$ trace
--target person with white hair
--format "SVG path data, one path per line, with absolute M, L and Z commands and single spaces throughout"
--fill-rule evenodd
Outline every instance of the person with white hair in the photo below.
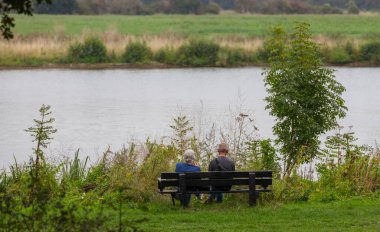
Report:
M 177 163 L 176 166 L 175 172 L 179 172 L 181 173 L 188 172 L 200 172 L 201 170 L 199 166 L 195 164 L 196 157 L 195 156 L 195 152 L 191 149 L 187 149 L 184 153 L 184 162 Z M 190 203 L 191 195 L 189 194 L 187 194 L 185 205 L 187 205 Z M 176 199 L 180 199 L 178 195 L 174 196 L 172 194 L 172 197 Z M 196 194 L 197 198 L 199 199 L 202 197 L 198 194 Z
M 199 172 L 201 171 L 200 167 L 195 164 L 195 158 L 196 160 L 195 153 L 192 149 L 187 149 L 184 153 L 184 163 L 177 163 L 176 166 L 175 172 Z

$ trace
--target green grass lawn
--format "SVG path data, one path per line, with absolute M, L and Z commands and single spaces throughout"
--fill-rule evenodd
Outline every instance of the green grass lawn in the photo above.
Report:
M 188 15 L 163 15 L 141 16 L 106 15 L 98 16 L 66 16 L 60 15 L 56 16 L 52 15 L 16 16 L 16 25 L 15 32 L 21 34 L 26 35 L 34 33 L 54 33 L 59 28 L 68 34 L 75 35 L 87 30 L 103 32 L 112 27 L 116 28 L 120 33 L 137 35 L 146 34 L 161 34 L 171 32 L 177 34 L 198 36 L 219 35 L 223 36 L 232 35 L 263 36 L 271 26 L 281 25 L 286 29 L 294 27 L 294 22 L 305 22 L 310 23 L 312 32 L 317 35 L 339 36 L 362 37 L 380 35 L 380 15 L 365 16 L 343 15 L 244 15 L 232 14 L 230 15 L 204 15 L 200 16 Z
M 149 219 L 138 227 L 146 231 L 219 231 L 316 231 L 380 231 L 380 199 L 376 200 L 352 200 L 329 203 L 309 203 L 289 204 L 277 207 L 271 206 L 263 206 L 255 208 L 251 208 L 246 205 L 232 207 L 227 204 L 207 206 L 202 205 L 198 205 L 185 209 L 168 205 L 153 206 L 148 210 L 132 210 L 127 213 L 133 218 L 141 218 L 145 217 Z

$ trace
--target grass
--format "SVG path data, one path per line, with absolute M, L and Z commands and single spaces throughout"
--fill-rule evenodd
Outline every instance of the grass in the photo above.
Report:
M 139 226 L 145 231 L 237 231 L 345 231 L 380 231 L 380 200 L 357 200 L 359 199 L 328 203 L 292 203 L 277 207 L 271 206 L 252 208 L 245 205 L 232 207 L 224 205 L 198 206 L 194 206 L 188 209 L 173 208 L 169 205 L 166 207 L 162 205 L 156 207 L 152 207 L 148 210 L 131 210 L 126 213 L 134 218 L 146 218 L 149 220 Z
M 16 25 L 15 32 L 22 35 L 64 32 L 69 35 L 77 35 L 87 30 L 95 32 L 105 32 L 111 27 L 116 28 L 121 34 L 136 35 L 142 35 L 147 34 L 152 35 L 172 33 L 187 36 L 213 36 L 217 35 L 224 36 L 234 36 L 238 35 L 247 36 L 264 36 L 270 27 L 279 25 L 283 26 L 286 30 L 293 28 L 294 22 L 306 22 L 311 24 L 312 32 L 316 35 L 360 37 L 364 37 L 374 35 L 380 35 L 380 15 L 368 15 L 364 16 L 348 15 L 251 15 L 231 14 L 229 15 L 204 15 L 200 16 L 188 15 L 162 15 L 140 16 L 107 15 L 95 16 L 82 16 L 76 15 L 72 16 L 62 15 L 34 15 L 33 17 L 23 16 L 15 16 L 16 20 Z

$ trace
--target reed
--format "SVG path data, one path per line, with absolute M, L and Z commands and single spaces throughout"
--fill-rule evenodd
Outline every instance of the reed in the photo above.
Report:
M 63 168 L 61 168 L 61 181 L 70 182 L 81 182 L 85 179 L 88 167 L 87 168 L 89 157 L 86 157 L 82 162 L 79 156 L 79 149 L 75 152 L 73 160 L 68 159 L 63 162 L 59 165 Z

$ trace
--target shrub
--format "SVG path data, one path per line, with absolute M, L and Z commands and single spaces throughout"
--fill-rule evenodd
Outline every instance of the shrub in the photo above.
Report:
M 243 49 L 235 49 L 233 50 L 229 50 L 227 54 L 227 59 L 226 61 L 228 65 L 238 65 L 246 61 L 246 55 L 244 53 Z
M 267 63 L 269 59 L 270 53 L 268 49 L 266 49 L 267 45 L 266 47 L 265 43 L 263 48 L 259 48 L 256 53 L 257 60 L 263 63 Z
M 360 56 L 362 61 L 366 61 L 372 63 L 372 64 L 376 64 L 380 63 L 380 41 L 373 41 L 375 42 L 370 42 L 366 44 L 364 44 L 361 48 L 361 52 Z
M 331 50 L 328 59 L 329 57 L 329 62 L 333 64 L 346 64 L 351 62 L 352 61 L 352 57 L 351 56 L 346 49 L 340 46 L 336 47 Z
M 82 58 L 82 54 L 83 46 L 81 43 L 77 42 L 75 43 L 70 45 L 68 53 L 68 59 L 73 62 L 77 61 Z
M 153 59 L 158 62 L 161 63 L 171 64 L 175 64 L 177 58 L 176 53 L 172 48 L 166 47 L 164 48 L 162 48 L 155 53 Z
M 214 42 L 202 40 L 193 40 L 186 44 L 182 45 L 178 50 L 179 62 L 180 64 L 189 65 L 201 66 L 210 65 L 215 65 L 216 61 L 217 61 L 220 48 L 220 46 Z
M 205 6 L 204 12 L 210 14 L 219 14 L 221 9 L 220 10 L 220 6 L 216 3 L 214 2 L 210 2 L 207 6 Z
M 98 38 L 97 38 L 91 37 L 93 38 L 88 38 L 83 42 L 85 43 L 75 43 L 71 45 L 70 45 L 68 53 L 68 60 L 72 62 L 94 63 L 99 63 L 107 61 L 107 53 L 106 48 L 103 42 Z
M 304 202 L 309 200 L 310 196 L 315 189 L 315 184 L 310 180 L 304 179 L 297 175 L 298 174 L 293 174 L 292 176 L 285 179 L 274 179 L 273 192 L 268 196 L 264 195 L 263 197 L 270 198 L 272 197 L 274 201 L 281 202 Z
M 145 42 L 134 41 L 136 42 L 131 42 L 126 46 L 125 51 L 123 55 L 123 61 L 127 63 L 144 63 L 150 60 L 152 56 L 152 52 L 150 48 L 147 46 Z
M 340 129 L 336 134 L 327 138 L 324 151 L 322 153 L 324 158 L 317 166 L 317 170 L 319 178 L 317 185 L 317 190 L 312 194 L 312 198 L 324 202 L 345 198 L 358 195 L 362 195 L 374 192 L 380 187 L 380 164 L 380 153 L 378 149 L 373 149 L 365 145 L 360 146 L 354 143 L 358 140 L 354 135 L 354 132 L 341 133 Z
M 344 48 L 349 55 L 351 56 L 352 60 L 353 60 L 357 59 L 358 55 L 357 52 L 358 54 L 357 48 L 356 50 L 352 43 L 348 42 L 348 44 L 347 42 Z
M 259 140 L 255 140 L 247 142 L 249 148 L 248 152 L 250 153 L 249 157 L 250 157 L 249 165 L 248 166 L 250 170 L 271 170 L 274 172 L 274 176 L 279 177 L 280 172 L 281 168 L 278 162 L 280 159 L 277 154 L 275 148 L 272 144 L 272 141 L 269 139 L 263 139 Z

